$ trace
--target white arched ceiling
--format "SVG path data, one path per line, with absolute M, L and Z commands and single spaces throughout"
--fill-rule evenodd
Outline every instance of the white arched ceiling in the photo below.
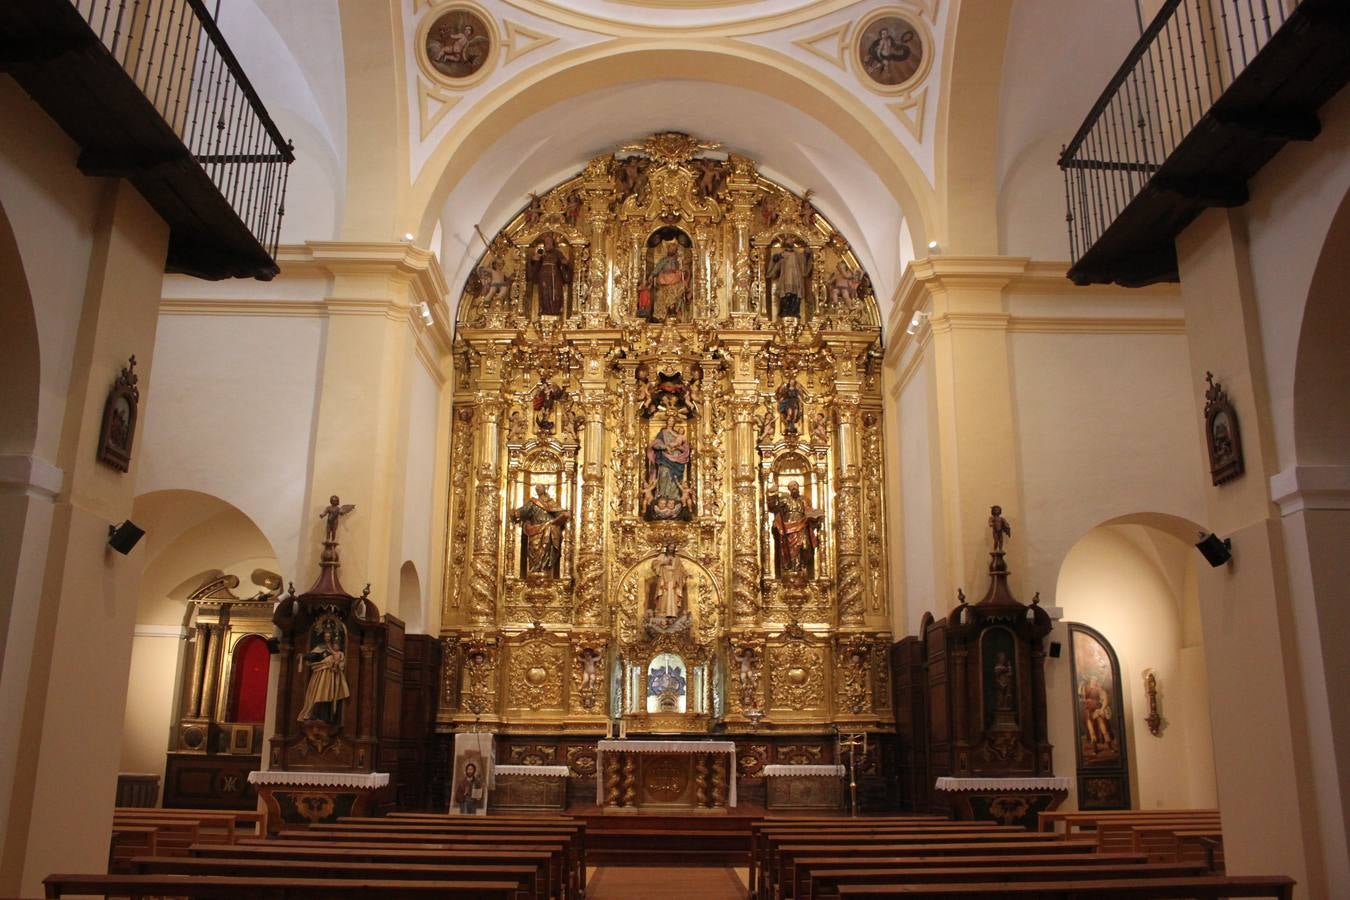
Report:
M 336 0 L 222 0 L 217 22 L 228 43 L 283 136 L 294 141 L 296 158 L 290 174 L 282 241 L 333 238 L 341 217 L 346 155 L 346 78 Z
M 738 153 L 758 161 L 761 173 L 795 191 L 813 190 L 813 203 L 848 239 L 874 283 L 884 321 L 900 272 L 900 225 L 905 212 L 858 153 L 814 119 L 782 102 L 745 88 L 700 81 L 645 81 L 603 89 L 559 103 L 521 123 L 483 154 L 447 197 L 439 221 L 443 230 L 442 261 L 452 288 L 453 302 L 483 248 L 473 229 L 476 223 L 489 238 L 521 209 L 531 191 L 541 192 L 577 173 L 591 159 L 659 131 L 674 130 L 723 143 L 722 151 Z
M 520 5 L 544 14 L 579 15 L 621 26 L 657 29 L 696 28 L 719 25 L 727 25 L 791 15 L 817 7 L 841 4 L 836 0 L 833 4 L 810 0 L 704 0 L 700 3 L 691 3 L 686 0 L 569 0 L 527 0 Z

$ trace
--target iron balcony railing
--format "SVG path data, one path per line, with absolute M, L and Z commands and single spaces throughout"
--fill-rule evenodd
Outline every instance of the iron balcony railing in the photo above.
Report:
M 1155 178 L 1171 155 L 1282 26 L 1301 0 L 1165 0 L 1157 16 L 1152 20 L 1060 156 L 1059 164 L 1064 176 L 1071 257 L 1076 264 L 1095 246 L 1113 223 Z M 1205 190 L 1193 181 L 1188 188 Z M 1223 185 L 1209 185 L 1221 194 Z
M 280 235 L 289 165 L 294 159 L 293 148 L 275 125 L 202 0 L 67 0 L 76 8 L 100 41 L 158 111 L 267 255 L 274 259 Z

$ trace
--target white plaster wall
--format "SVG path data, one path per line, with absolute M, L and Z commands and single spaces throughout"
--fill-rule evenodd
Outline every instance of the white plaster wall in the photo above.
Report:
M 1021 582 L 1028 594 L 1040 590 L 1045 601 L 1052 601 L 1061 561 L 1079 538 L 1101 522 L 1136 512 L 1160 512 L 1202 522 L 1204 507 L 1196 474 L 1202 465 L 1194 431 L 1197 411 L 1190 389 L 1186 338 L 1179 334 L 1012 333 L 1009 342 L 1024 517 L 1014 539 L 1025 541 L 1026 569 Z
M 1076 723 L 1067 622 L 1081 622 L 1101 632 L 1116 650 L 1120 665 L 1133 799 L 1136 808 L 1213 807 L 1217 803 L 1202 645 L 1186 646 L 1183 609 L 1196 604 L 1194 577 L 1189 574 L 1199 558 L 1188 545 L 1157 530 L 1139 525 L 1111 525 L 1092 530 L 1069 551 L 1060 570 L 1057 593 L 1065 617 L 1049 639 L 1063 642 L 1064 652 L 1059 660 L 1047 660 L 1047 698 L 1056 774 L 1071 777 L 1076 775 Z M 1148 702 L 1143 690 L 1143 671 L 1152 668 L 1158 680 L 1164 727 L 1159 738 L 1147 730 Z M 1076 786 L 1069 802 L 1077 803 Z
M 133 639 L 119 771 L 126 773 L 153 773 L 159 776 L 162 790 L 169 734 L 172 724 L 173 700 L 178 664 L 183 642 L 175 631 L 139 627 Z
M 918 634 L 918 626 L 924 612 L 932 609 L 939 618 L 935 594 L 935 575 L 939 567 L 934 555 L 938 544 L 934 528 L 934 486 L 937 482 L 930 424 L 932 417 L 932 388 L 928 364 L 921 363 L 907 384 L 901 389 L 898 408 L 903 534 L 904 611 L 893 610 L 896 623 L 903 626 L 902 635 Z
M 1000 92 L 998 156 L 1000 246 L 1003 253 L 1048 260 L 1068 259 L 1063 177 L 1056 164 L 1062 146 L 1070 140 L 1139 35 L 1134 0 L 1026 0 L 1012 4 Z
M 140 492 L 182 488 L 214 495 L 239 509 L 257 524 L 275 551 L 285 577 L 297 575 L 300 537 L 308 523 L 306 494 L 312 455 L 312 437 L 325 324 L 318 316 L 162 315 L 156 345 L 156 382 L 147 400 L 140 465 Z
M 432 512 L 435 505 L 436 434 L 440 388 L 420 360 L 412 359 L 408 361 L 409 381 L 408 389 L 409 417 L 407 435 L 408 446 L 404 475 L 404 489 L 402 555 L 394 564 L 401 565 L 403 561 L 411 561 L 414 565 L 423 588 L 420 608 L 414 611 L 402 604 L 400 615 L 409 626 L 409 631 L 421 632 L 427 619 L 426 611 L 428 575 L 432 570 Z

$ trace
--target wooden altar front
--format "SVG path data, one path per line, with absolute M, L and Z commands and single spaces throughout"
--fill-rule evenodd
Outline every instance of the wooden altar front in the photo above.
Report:
M 723 814 L 736 805 L 735 762 L 735 744 L 730 741 L 666 740 L 602 740 L 597 743 L 597 767 L 602 775 L 597 784 L 597 802 L 605 814 L 635 814 L 643 812 L 713 814 Z

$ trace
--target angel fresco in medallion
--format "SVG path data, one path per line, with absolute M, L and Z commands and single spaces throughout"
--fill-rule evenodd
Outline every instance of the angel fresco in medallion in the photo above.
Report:
M 474 12 L 463 8 L 453 8 L 442 15 L 429 29 L 426 40 L 426 52 L 428 60 L 436 71 L 449 78 L 466 78 L 478 72 L 487 60 L 491 49 L 491 40 L 486 23 Z

